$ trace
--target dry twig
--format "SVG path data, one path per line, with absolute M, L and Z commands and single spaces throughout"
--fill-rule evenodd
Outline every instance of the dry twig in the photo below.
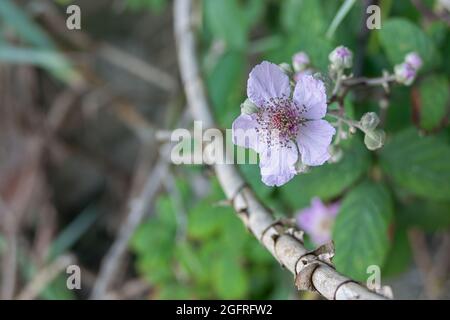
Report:
M 36 298 L 42 290 L 46 288 L 48 284 L 52 282 L 66 267 L 74 263 L 75 259 L 72 255 L 63 255 L 58 257 L 55 261 L 37 273 L 31 282 L 27 284 L 27 285 L 17 297 L 16 300 L 31 300 Z

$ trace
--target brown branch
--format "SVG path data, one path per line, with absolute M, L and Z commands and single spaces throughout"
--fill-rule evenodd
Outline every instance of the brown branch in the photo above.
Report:
M 251 188 L 247 185 L 234 165 L 216 164 L 214 168 L 219 181 L 227 197 L 235 210 L 246 226 L 254 235 L 280 263 L 296 276 L 296 285 L 303 289 L 314 289 L 327 299 L 384 299 L 384 297 L 370 291 L 365 287 L 340 274 L 326 261 L 326 257 L 318 252 L 309 252 L 304 246 L 300 235 L 298 231 L 288 229 L 274 219 L 271 213 L 257 198 Z M 215 127 L 201 75 L 197 59 L 196 43 L 191 20 L 193 5 L 192 0 L 175 0 L 174 5 L 174 13 L 175 33 L 180 71 L 190 109 L 195 120 L 202 120 L 205 127 Z

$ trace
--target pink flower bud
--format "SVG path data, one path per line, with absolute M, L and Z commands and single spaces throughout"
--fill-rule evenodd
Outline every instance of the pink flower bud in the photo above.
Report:
M 305 70 L 308 66 L 310 64 L 310 60 L 308 55 L 304 52 L 299 52 L 295 54 L 292 59 L 293 69 L 294 67 L 295 72 L 299 72 Z
M 408 54 L 407 54 L 404 61 L 416 70 L 420 69 L 421 68 L 423 63 L 421 58 L 416 52 L 412 52 Z
M 332 65 L 335 69 L 342 69 L 351 68 L 353 63 L 353 53 L 347 48 L 343 46 L 340 46 L 336 48 L 329 54 L 329 59 Z
M 416 76 L 416 69 L 412 67 L 409 63 L 401 63 L 403 64 L 396 65 L 394 69 L 395 73 L 396 81 L 407 86 L 411 85 L 414 80 Z

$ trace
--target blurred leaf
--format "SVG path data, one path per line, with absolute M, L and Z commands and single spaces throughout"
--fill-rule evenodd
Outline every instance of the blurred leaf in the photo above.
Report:
M 436 47 L 440 47 L 445 43 L 448 27 L 446 23 L 442 21 L 433 21 L 427 28 L 427 33 L 431 39 L 432 39 L 436 46 Z
M 247 231 L 245 227 L 235 213 L 230 209 L 229 213 L 226 215 L 222 221 L 222 231 L 220 235 L 216 241 L 221 250 L 222 254 L 231 255 L 237 257 L 242 257 L 247 260 L 249 260 L 249 257 L 247 257 L 247 252 L 245 251 L 247 242 L 251 239 L 252 235 Z
M 0 3 L 0 16 L 5 23 L 10 26 L 17 31 L 20 37 L 28 43 L 42 49 L 56 49 L 52 41 L 45 32 L 41 29 L 39 25 L 35 24 L 19 7 L 15 5 L 13 1 L 9 0 L 2 0 Z
M 69 61 L 62 55 L 54 51 L 35 49 L 20 48 L 7 45 L 0 45 L 0 61 L 3 62 L 17 64 L 30 64 L 39 66 L 46 69 L 57 78 L 68 83 L 78 80 L 78 75 L 72 67 Z
M 416 195 L 437 200 L 448 200 L 450 197 L 450 147 L 443 141 L 435 137 L 420 137 L 415 129 L 409 129 L 395 135 L 381 150 L 381 163 L 383 168 L 396 185 Z
M 447 34 L 441 50 L 442 54 L 443 57 L 447 57 L 450 56 L 450 32 Z M 447 76 L 450 76 L 450 63 L 443 63 L 442 65 L 443 73 L 444 71 Z
M 164 286 L 166 286 L 167 282 L 171 281 L 174 277 L 172 269 L 171 261 L 166 259 L 165 257 L 159 259 L 154 256 L 141 256 L 137 262 L 137 269 L 145 278 L 149 283 Z
M 176 251 L 176 255 L 180 263 L 184 266 L 186 271 L 197 281 L 202 284 L 207 283 L 209 279 L 208 261 L 203 261 L 199 257 L 199 251 L 194 249 L 194 248 L 191 244 L 186 242 L 187 243 L 181 243 L 177 246 Z M 207 262 L 203 264 L 202 262 Z
M 229 0 L 225 1 L 221 0 L 204 0 L 203 3 L 205 21 L 215 38 L 222 40 L 232 49 L 243 49 L 247 43 L 247 33 L 248 31 L 245 12 L 241 6 L 239 1 L 235 0 Z
M 335 222 L 333 230 L 333 239 L 335 243 L 336 250 L 336 254 L 333 260 L 337 270 L 357 280 L 361 281 L 366 279 L 367 275 L 366 271 L 368 266 L 375 265 L 382 266 L 389 249 L 388 229 L 392 216 L 392 201 L 390 195 L 382 185 L 366 182 L 353 189 L 350 193 L 345 196 Z
M 417 9 L 412 2 L 413 1 L 404 1 L 392 0 L 390 5 L 392 5 L 391 12 L 391 16 L 396 16 L 400 15 L 405 18 L 412 21 L 416 21 L 420 19 L 421 13 Z M 382 1 L 382 3 L 384 2 L 386 1 Z M 430 0 L 425 0 L 428 1 Z
M 223 215 L 227 213 L 227 209 L 222 207 L 214 207 L 210 200 L 207 199 L 201 202 L 191 210 L 189 214 L 188 229 L 188 235 L 193 238 L 200 239 L 205 239 L 212 236 L 217 233 L 221 226 L 221 222 L 223 221 Z
M 397 275 L 405 271 L 409 267 L 412 258 L 411 254 L 411 250 L 408 239 L 406 229 L 404 228 L 397 228 L 394 235 L 394 239 L 382 269 L 382 277 L 389 277 Z
M 268 263 L 272 264 L 274 262 L 273 257 L 258 241 L 256 238 L 252 237 L 248 237 L 248 241 L 246 243 L 245 253 L 248 255 L 248 259 L 255 263 L 259 268 L 259 264 Z
M 421 127 L 427 130 L 430 130 L 440 125 L 443 119 L 447 114 L 450 103 L 449 83 L 446 77 L 442 75 L 432 75 L 419 84 L 420 122 Z
M 310 56 L 312 64 L 321 71 L 326 71 L 328 66 L 328 54 L 332 51 L 333 47 L 332 43 L 326 39 L 324 39 L 326 30 L 328 23 L 325 16 L 319 1 L 315 0 L 304 0 L 302 1 L 294 0 L 283 1 L 281 15 L 282 23 L 287 32 L 286 39 L 282 42 L 280 47 L 276 48 L 268 54 L 268 59 L 277 63 L 286 62 L 290 62 L 292 55 L 299 51 L 304 51 Z
M 245 21 L 248 27 L 250 27 L 257 23 L 263 15 L 265 10 L 266 4 L 264 1 L 258 0 L 247 0 L 245 3 L 244 13 L 245 17 Z
M 319 167 L 312 167 L 309 173 L 300 174 L 280 189 L 282 198 L 295 209 L 301 208 L 309 205 L 311 198 L 316 196 L 325 201 L 333 198 L 339 195 L 346 189 L 352 185 L 368 168 L 370 162 L 368 153 L 359 139 L 353 138 L 349 145 L 344 150 L 344 157 L 338 163 L 330 164 L 325 164 Z
M 239 166 L 239 167 L 245 179 L 253 189 L 258 196 L 262 198 L 266 198 L 273 192 L 273 188 L 271 188 L 262 183 L 261 178 L 260 168 L 258 164 L 243 164 Z M 254 152 L 253 150 L 249 150 L 249 152 Z
M 291 34 L 306 32 L 314 34 L 323 34 L 324 36 L 327 26 L 327 21 L 325 20 L 320 1 L 314 0 L 286 0 L 282 2 L 281 13 L 281 22 L 286 31 L 293 33 Z M 301 27 L 309 24 L 308 30 L 301 31 Z
M 160 288 L 158 298 L 164 300 L 184 300 L 191 299 L 193 298 L 192 289 L 192 288 L 187 287 L 183 284 L 175 283 L 169 283 Z
M 55 278 L 52 282 L 48 284 L 46 288 L 42 290 L 38 297 L 49 300 L 72 300 L 76 299 L 75 295 L 73 291 L 67 289 L 67 275 L 63 273 Z
M 157 214 L 157 218 L 158 222 L 170 229 L 175 229 L 177 224 L 177 220 L 176 213 L 173 202 L 171 198 L 167 196 L 162 196 L 157 199 L 155 206 L 155 210 Z M 150 222 L 151 224 L 151 219 Z
M 450 203 L 446 202 L 415 201 L 411 201 L 398 211 L 398 220 L 404 225 L 410 227 L 418 227 L 427 231 L 438 231 L 447 229 L 450 225 Z
M 148 255 L 154 255 L 158 256 L 160 252 L 159 251 L 167 252 L 168 249 L 171 249 L 171 243 L 174 242 L 175 234 L 175 230 L 169 226 L 165 224 L 163 224 L 161 220 L 156 218 L 150 218 L 149 221 L 141 225 L 137 230 L 133 236 L 130 242 L 131 247 L 136 251 L 143 254 Z M 151 250 L 149 250 L 149 247 L 156 247 Z
M 220 300 L 221 299 L 241 299 L 245 298 L 249 289 L 248 277 L 244 269 L 233 256 L 222 255 L 212 262 L 214 273 L 213 281 L 214 288 Z
M 424 32 L 421 28 L 406 19 L 398 18 L 392 18 L 384 22 L 382 27 L 379 31 L 379 35 L 381 44 L 387 55 L 392 65 L 402 63 L 406 54 L 413 51 L 417 52 L 420 55 L 424 62 L 424 69 L 426 69 L 436 65 L 440 62 L 440 58 L 433 42 Z
M 130 9 L 135 10 L 148 9 L 156 12 L 159 13 L 167 6 L 167 0 L 126 0 L 126 4 Z
M 390 101 L 390 106 L 387 110 L 386 124 L 385 128 L 387 132 L 397 132 L 409 128 L 413 125 L 412 117 L 411 98 L 411 88 L 403 86 L 400 86 L 391 92 Z
M 331 23 L 327 31 L 326 35 L 329 39 L 333 38 L 333 36 L 336 30 L 345 17 L 348 13 L 353 7 L 356 1 L 357 0 L 345 0 L 344 2 L 339 9 Z
M 220 59 L 207 79 L 207 84 L 209 95 L 211 98 L 216 117 L 215 118 L 219 120 L 219 124 L 225 127 L 229 127 L 236 116 L 237 117 L 240 113 L 240 103 L 244 100 L 242 95 L 245 90 L 244 77 L 243 71 L 245 62 L 243 54 L 236 52 L 226 52 Z

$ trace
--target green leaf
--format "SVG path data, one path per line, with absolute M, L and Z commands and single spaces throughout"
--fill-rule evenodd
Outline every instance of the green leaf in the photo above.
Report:
M 264 1 L 258 0 L 247 0 L 245 4 L 244 13 L 245 17 L 245 21 L 249 27 L 250 27 L 257 23 L 263 16 L 265 9 L 266 5 Z
M 174 204 L 172 199 L 167 196 L 162 196 L 157 199 L 155 206 L 155 210 L 158 218 L 154 220 L 163 226 L 167 227 L 170 229 L 175 229 L 177 224 L 176 210 L 174 208 Z M 151 219 L 150 222 L 151 224 Z
M 178 245 L 176 249 L 176 256 L 180 263 L 185 269 L 194 279 L 200 283 L 207 283 L 209 279 L 208 264 L 203 261 L 199 257 L 199 252 L 191 243 L 185 242 Z
M 259 267 L 263 264 L 272 264 L 274 261 L 272 255 L 262 246 L 261 245 L 256 238 L 252 237 L 249 236 L 247 241 L 246 242 L 245 252 L 248 259 Z
M 411 262 L 411 250 L 408 239 L 406 229 L 404 228 L 398 228 L 395 232 L 393 243 L 386 258 L 385 263 L 382 269 L 382 277 L 388 277 L 398 275 L 407 269 Z
M 337 270 L 357 280 L 364 281 L 367 277 L 366 271 L 368 266 L 373 265 L 382 266 L 389 249 L 388 229 L 392 216 L 392 201 L 390 195 L 382 185 L 373 183 L 365 182 L 353 190 L 344 198 L 333 229 L 333 239 L 335 243 L 336 254 L 334 260 Z
M 379 31 L 380 42 L 388 57 L 392 65 L 402 63 L 406 54 L 413 51 L 417 52 L 420 55 L 424 62 L 424 69 L 434 66 L 440 62 L 440 58 L 433 42 L 420 27 L 405 19 L 399 18 L 392 18 L 384 22 L 382 27 Z
M 218 232 L 221 226 L 221 221 L 223 221 L 223 215 L 226 214 L 227 209 L 222 207 L 213 207 L 213 203 L 209 200 L 202 201 L 190 211 L 189 216 L 188 223 L 188 227 L 187 231 L 189 236 L 196 239 L 206 239 L 212 236 Z
M 248 276 L 245 271 L 234 256 L 221 255 L 216 260 L 212 261 L 214 274 L 213 279 L 213 283 L 214 289 L 219 299 L 242 299 L 246 297 L 249 289 Z
M 322 71 L 326 71 L 328 64 L 328 54 L 332 51 L 333 47 L 332 43 L 324 38 L 328 22 L 319 1 L 315 0 L 306 0 L 302 1 L 294 0 L 283 1 L 281 12 L 281 17 L 283 26 L 287 32 L 287 38 L 281 42 L 280 46 L 268 54 L 268 60 L 274 61 L 279 63 L 284 62 L 290 62 L 293 54 L 301 50 L 306 52 L 310 57 L 313 65 Z
M 446 229 L 450 226 L 450 203 L 448 202 L 413 201 L 411 201 L 402 208 L 398 213 L 398 220 L 404 225 L 410 227 L 418 227 L 427 231 L 442 231 Z
M 262 198 L 269 197 L 273 190 L 274 189 L 269 187 L 262 183 L 260 169 L 259 165 L 255 164 L 243 164 L 239 166 L 239 167 L 245 179 L 253 189 L 258 196 Z M 250 152 L 254 152 L 253 150 L 247 149 L 249 153 Z
M 229 0 L 225 1 L 221 0 L 203 0 L 205 22 L 215 38 L 223 40 L 230 48 L 237 49 L 242 49 L 246 46 L 248 29 L 247 25 L 245 12 L 237 0 Z
M 429 36 L 433 41 L 437 47 L 441 47 L 445 42 L 446 37 L 448 28 L 447 24 L 443 21 L 433 21 L 427 27 L 427 33 Z
M 167 0 L 127 0 L 126 3 L 129 8 L 133 10 L 148 9 L 156 12 L 159 13 L 165 8 L 167 4 Z
M 212 101 L 213 109 L 216 117 L 215 118 L 219 120 L 219 124 L 225 127 L 229 127 L 231 123 L 240 113 L 240 103 L 243 102 L 243 92 L 245 91 L 244 76 L 243 72 L 245 64 L 244 56 L 240 53 L 236 52 L 227 52 L 219 60 L 210 74 L 207 79 L 207 88 Z
M 281 14 L 282 24 L 286 31 L 294 33 L 299 32 L 307 32 L 315 34 L 324 34 L 327 27 L 327 21 L 325 21 L 323 10 L 319 1 L 315 0 L 286 0 L 282 2 Z M 300 27 L 309 25 L 308 30 L 302 31 Z
M 334 18 L 331 23 L 328 29 L 326 34 L 327 38 L 331 39 L 333 36 L 336 30 L 341 23 L 344 19 L 345 17 L 355 4 L 356 0 L 345 0 L 343 4 L 342 4 Z
M 422 137 L 413 129 L 408 129 L 394 136 L 381 150 L 381 164 L 384 170 L 397 186 L 401 187 L 413 194 L 435 200 L 448 200 L 450 197 L 450 147 L 443 141 L 435 137 Z
M 369 154 L 359 139 L 353 138 L 349 145 L 344 150 L 344 157 L 338 163 L 332 164 L 325 164 L 319 167 L 312 167 L 309 173 L 300 174 L 287 184 L 281 188 L 281 195 L 285 201 L 295 209 L 301 208 L 309 205 L 310 201 L 313 197 L 319 197 L 324 201 L 329 200 L 339 195 L 356 181 L 363 173 L 367 171 L 370 161 Z
M 449 83 L 446 77 L 442 75 L 432 75 L 421 82 L 419 87 L 420 119 L 420 126 L 426 130 L 430 130 L 438 126 L 446 115 L 448 111 L 450 102 Z
M 148 222 L 141 225 L 137 230 L 131 239 L 130 244 L 133 250 L 144 255 L 153 255 L 158 257 L 161 252 L 167 252 L 167 249 L 171 248 L 174 242 L 175 236 L 175 230 L 167 227 L 168 226 L 161 223 L 161 220 L 155 218 L 151 218 Z M 149 251 L 149 247 L 153 247 L 155 248 Z
M 168 283 L 163 286 L 160 289 L 158 293 L 160 299 L 165 300 L 184 300 L 191 299 L 193 298 L 192 289 L 183 284 L 177 283 Z

